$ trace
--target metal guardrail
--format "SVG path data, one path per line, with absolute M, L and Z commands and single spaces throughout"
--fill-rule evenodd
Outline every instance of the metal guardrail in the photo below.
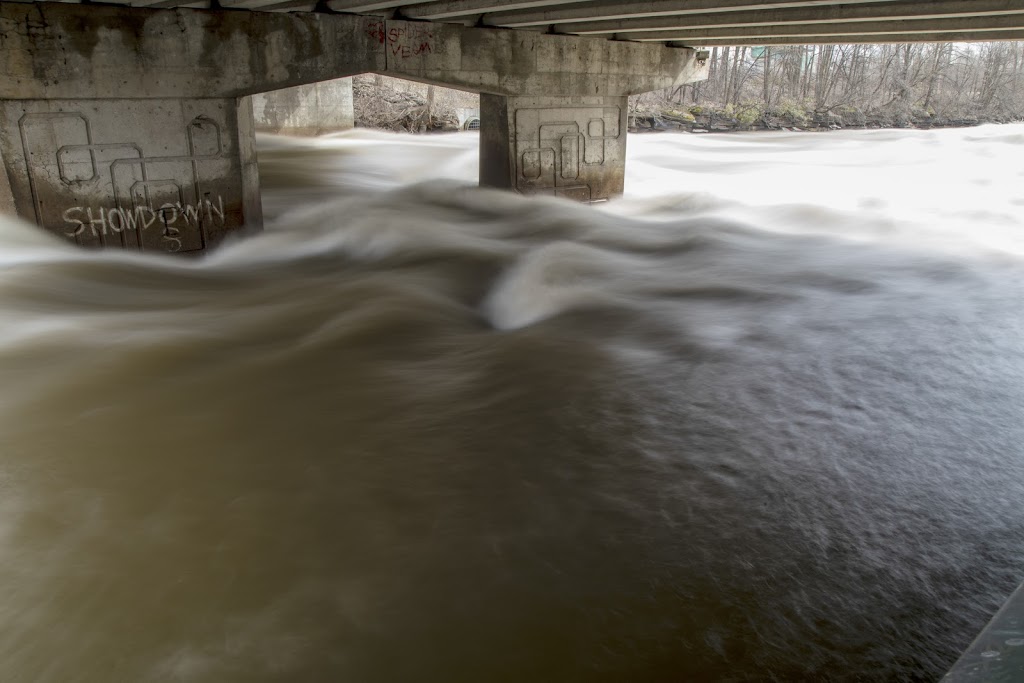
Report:
M 1024 683 L 1024 584 L 1013 594 L 947 674 L 942 679 L 940 683 Z

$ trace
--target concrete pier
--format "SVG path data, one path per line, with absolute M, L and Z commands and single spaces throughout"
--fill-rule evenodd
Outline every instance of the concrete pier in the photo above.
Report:
M 559 196 L 585 202 L 601 201 L 622 194 L 624 181 L 628 98 L 624 96 L 526 97 L 506 97 L 486 94 L 481 96 L 480 185 L 517 190 L 521 193 Z

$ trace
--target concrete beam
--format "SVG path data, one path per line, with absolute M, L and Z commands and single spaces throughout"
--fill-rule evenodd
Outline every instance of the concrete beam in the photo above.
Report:
M 386 62 L 383 72 L 408 79 L 485 93 L 513 96 L 622 96 L 671 87 L 706 78 L 706 66 L 697 63 L 695 52 L 642 44 L 504 30 L 468 28 L 459 25 L 380 20 L 375 29 L 385 49 Z
M 402 0 L 385 0 L 374 2 L 367 2 L 367 0 L 328 0 L 327 4 L 330 9 L 339 12 L 349 12 L 353 13 L 364 12 L 373 12 L 381 10 L 390 10 L 406 3 Z
M 842 34 L 819 36 L 732 38 L 721 40 L 703 40 L 684 43 L 688 46 L 711 47 L 807 45 L 898 44 L 917 42 L 972 42 L 1015 41 L 1024 40 L 1024 30 L 1020 29 L 1002 31 L 981 31 L 961 33 L 880 34 L 864 35 L 848 35 Z
M 351 78 L 343 78 L 263 93 L 251 96 L 254 122 L 257 131 L 291 135 L 308 136 L 347 130 L 354 128 L 353 85 Z
M 484 15 L 482 22 L 486 26 L 507 27 L 519 27 L 542 26 L 567 22 L 597 20 L 618 20 L 630 18 L 705 13 L 720 11 L 749 11 L 784 8 L 814 7 L 835 4 L 836 0 L 651 0 L 639 2 L 623 2 L 619 0 L 597 0 L 578 6 L 545 10 L 500 12 Z M 846 0 L 846 4 L 857 4 L 873 2 L 883 3 L 889 0 Z
M 500 11 L 509 11 L 541 8 L 546 6 L 570 4 L 584 2 L 589 0 L 512 0 L 505 2 L 498 0 L 448 0 L 439 2 L 428 2 L 406 5 L 401 8 L 401 15 L 408 19 L 441 20 L 478 16 L 484 13 Z
M 969 4 L 959 0 L 935 0 L 927 3 L 905 1 L 880 4 L 843 5 L 809 8 L 788 8 L 741 12 L 728 12 L 648 17 L 607 21 L 573 22 L 558 24 L 554 28 L 560 33 L 583 35 L 607 35 L 640 31 L 687 30 L 696 28 L 762 26 L 790 24 L 837 23 L 868 21 L 882 22 L 915 19 L 937 19 L 976 16 L 1024 14 L 1024 5 L 1018 0 L 973 0 Z
M 745 27 L 715 27 L 686 30 L 643 32 L 632 32 L 616 34 L 621 40 L 642 41 L 677 41 L 690 44 L 698 44 L 705 40 L 726 41 L 733 39 L 761 39 L 768 40 L 779 37 L 805 37 L 824 38 L 832 35 L 843 36 L 860 36 L 897 35 L 904 36 L 906 40 L 896 42 L 913 42 L 915 34 L 948 33 L 950 42 L 957 40 L 956 34 L 992 31 L 999 32 L 1015 29 L 1024 29 L 1024 14 L 999 16 L 965 17 L 954 19 L 916 20 L 909 21 L 791 24 Z
M 54 3 L 0 3 L 0 99 L 153 98 L 188 98 L 233 97 L 385 69 L 385 52 L 370 27 L 378 20 L 372 17 L 189 10 L 159 10 L 113 6 Z
M 157 10 L 109 6 L 54 3 L 29 4 L 0 2 L 0 99 L 138 98 L 189 97 L 236 97 L 368 72 L 384 73 L 435 84 L 502 95 L 625 95 L 671 87 L 707 77 L 691 50 L 591 38 L 472 28 L 449 24 L 396 21 L 360 15 L 294 14 L 189 10 Z
M 221 8 L 242 8 L 252 10 L 260 10 L 279 1 L 280 0 L 218 0 L 218 3 Z M 168 7 L 177 7 L 182 5 L 174 0 L 168 0 L 173 4 L 165 5 Z M 203 9 L 210 9 L 209 5 L 201 7 Z M 161 5 L 149 5 L 153 7 L 158 7 Z
M 316 0 L 284 0 L 263 6 L 260 11 L 276 11 L 307 12 L 316 12 L 319 4 Z

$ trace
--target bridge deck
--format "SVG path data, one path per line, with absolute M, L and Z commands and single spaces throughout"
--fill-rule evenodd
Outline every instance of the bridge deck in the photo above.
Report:
M 265 11 L 316 11 L 370 14 L 396 18 L 596 36 L 619 40 L 660 42 L 693 47 L 749 45 L 942 42 L 1024 40 L 1024 0 L 654 0 L 629 2 L 620 0 L 441 0 L 413 3 L 399 0 L 107 0 L 104 2 L 142 7 L 226 8 Z

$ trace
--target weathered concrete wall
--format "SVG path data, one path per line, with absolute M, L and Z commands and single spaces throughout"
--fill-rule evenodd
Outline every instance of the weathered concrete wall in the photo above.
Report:
M 600 201 L 622 194 L 624 182 L 628 97 L 581 96 L 568 98 L 542 97 L 509 97 L 481 95 L 481 117 L 480 180 L 482 185 L 516 190 L 521 193 L 560 196 L 586 202 Z
M 113 100 L 25 100 L 0 102 L 0 145 L 17 213 L 78 244 L 179 252 L 203 250 L 246 224 L 260 225 L 261 217 L 250 111 L 233 99 Z
M 252 95 L 252 106 L 256 130 L 260 131 L 296 135 L 316 135 L 354 128 L 353 86 L 351 77 Z

